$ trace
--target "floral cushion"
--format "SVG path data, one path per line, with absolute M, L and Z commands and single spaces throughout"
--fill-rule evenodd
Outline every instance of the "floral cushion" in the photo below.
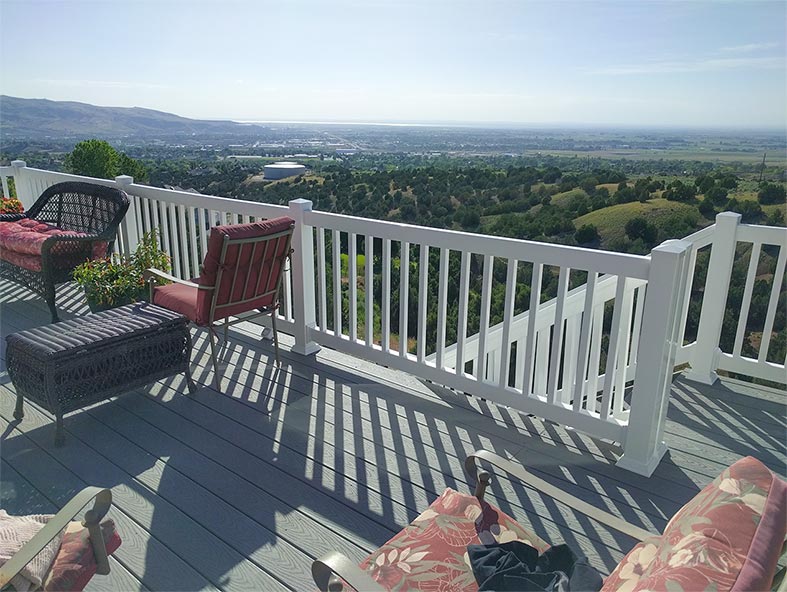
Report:
M 466 546 L 472 544 L 486 544 L 519 540 L 527 543 L 543 552 L 550 546 L 538 537 L 522 528 L 517 522 L 495 507 L 485 502 L 481 503 L 474 496 L 462 494 L 448 487 L 436 501 L 404 529 L 366 559 L 361 565 L 383 587 L 390 590 L 404 590 L 476 592 L 478 587 L 468 560 Z
M 60 549 L 43 586 L 43 590 L 50 592 L 61 591 L 82 591 L 95 573 L 97 568 L 93 549 L 89 537 L 88 529 L 79 522 L 75 521 L 69 524 L 64 534 Z M 111 554 L 121 545 L 121 540 L 116 531 L 113 520 L 106 520 L 101 526 L 107 554 Z
M 4 249 L 0 246 L 0 259 L 12 264 L 32 271 L 41 272 L 42 270 L 42 257 L 39 255 L 28 255 Z
M 763 590 L 769 588 L 777 565 L 778 556 L 787 531 L 787 485 L 756 459 L 747 457 L 733 464 L 689 502 L 671 519 L 662 536 L 650 538 L 637 545 L 624 559 L 605 582 L 602 591 L 689 590 Z

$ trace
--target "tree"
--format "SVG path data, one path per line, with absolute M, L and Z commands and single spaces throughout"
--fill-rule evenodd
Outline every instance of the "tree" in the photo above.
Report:
M 575 239 L 578 244 L 586 244 L 595 242 L 600 238 L 597 227 L 595 225 L 587 224 L 578 229 L 575 234 Z
M 65 165 L 67 172 L 87 176 L 110 179 L 118 175 L 119 154 L 108 142 L 96 139 L 91 139 L 77 143 L 71 153 L 66 156 Z
M 67 172 L 98 178 L 111 179 L 119 175 L 130 175 L 137 181 L 146 181 L 148 177 L 147 171 L 142 163 L 129 157 L 124 153 L 119 152 L 106 141 L 95 139 L 91 139 L 77 143 L 71 153 L 66 156 L 65 165 Z
M 656 242 L 658 235 L 658 230 L 654 224 L 641 217 L 636 217 L 631 219 L 626 223 L 625 228 L 626 235 L 632 240 L 642 239 L 645 244 L 650 245 L 654 244 Z
M 728 195 L 727 189 L 719 186 L 715 186 L 706 192 L 705 197 L 705 201 L 710 201 L 713 205 L 717 206 L 721 206 L 726 202 Z
M 784 204 L 787 198 L 787 192 L 783 185 L 772 183 L 764 183 L 761 188 L 758 194 L 758 199 L 761 205 L 778 204 Z
M 714 178 L 709 175 L 701 175 L 695 179 L 695 184 L 698 193 L 704 194 L 714 187 L 715 183 Z

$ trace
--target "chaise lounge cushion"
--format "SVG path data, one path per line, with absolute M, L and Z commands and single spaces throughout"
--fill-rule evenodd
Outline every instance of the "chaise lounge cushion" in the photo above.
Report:
M 383 587 L 390 590 L 449 590 L 457 592 L 476 592 L 478 588 L 467 554 L 467 545 L 499 543 L 520 540 L 536 548 L 540 553 L 549 548 L 548 544 L 534 534 L 526 530 L 502 511 L 485 502 L 479 502 L 475 496 L 462 494 L 449 488 L 404 529 L 368 557 L 361 565 Z
M 759 461 L 747 456 L 733 464 L 682 508 L 670 521 L 662 535 L 642 542 L 630 552 L 607 579 L 602 590 L 624 592 L 651 590 L 689 590 L 744 591 L 769 589 L 787 528 L 787 485 Z

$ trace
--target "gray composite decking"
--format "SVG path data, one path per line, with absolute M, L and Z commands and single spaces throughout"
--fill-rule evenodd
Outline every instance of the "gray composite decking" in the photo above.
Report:
M 12 513 L 54 512 L 87 483 L 113 488 L 113 515 L 124 542 L 112 559 L 112 574 L 92 579 L 90 590 L 244 590 L 313 589 L 309 569 L 312 558 L 337 549 L 358 561 L 409 522 L 447 486 L 468 491 L 461 463 L 466 452 L 483 447 L 519 460 L 551 482 L 584 499 L 654 532 L 662 529 L 671 515 L 727 465 L 750 453 L 785 477 L 785 393 L 727 379 L 710 388 L 676 377 L 665 436 L 671 449 L 650 480 L 616 468 L 620 447 L 541 420 L 427 385 L 408 375 L 325 349 L 310 359 L 289 352 L 290 339 L 284 335 L 281 370 L 272 365 L 272 342 L 259 340 L 259 328 L 245 326 L 231 332 L 224 360 L 228 363 L 221 393 L 213 389 L 205 333 L 195 330 L 194 375 L 200 386 L 190 397 L 180 375 L 66 416 L 66 446 L 53 447 L 54 424 L 50 415 L 29 403 L 24 421 L 13 421 L 14 393 L 3 362 L 0 377 L 0 506 Z M 491 487 L 492 501 L 543 538 L 580 548 L 604 573 L 612 569 L 634 542 L 531 490 L 500 477 Z M 0 281 L 0 321 L 3 337 L 0 358 L 5 359 L 5 334 L 49 322 L 46 304 L 12 284 Z M 63 319 L 86 313 L 86 307 L 73 287 L 59 298 Z

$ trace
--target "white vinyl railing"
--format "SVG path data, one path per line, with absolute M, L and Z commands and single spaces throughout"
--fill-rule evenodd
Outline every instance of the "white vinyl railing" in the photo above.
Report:
M 307 355 L 318 351 L 321 345 L 400 369 L 430 381 L 621 443 L 624 451 L 618 465 L 649 476 L 664 453 L 663 432 L 671 381 L 676 364 L 691 363 L 691 376 L 711 381 L 719 369 L 783 382 L 785 364 L 768 359 L 768 349 L 785 269 L 787 229 L 741 225 L 736 214 L 720 214 L 716 224 L 680 241 L 666 241 L 646 257 L 414 226 L 315 211 L 307 199 L 280 206 L 136 185 L 131 178 L 93 179 L 29 168 L 17 160 L 12 167 L 0 167 L 4 190 L 11 175 L 22 203 L 28 208 L 45 188 L 60 181 L 80 179 L 123 188 L 131 198 L 131 206 L 119 232 L 118 249 L 130 253 L 143 233 L 158 227 L 163 248 L 171 255 L 174 275 L 185 278 L 195 277 L 205 254 L 209 227 L 288 215 L 296 219 L 292 264 L 283 283 L 281 327 L 295 336 L 294 352 Z M 740 320 L 733 352 L 718 352 L 735 246 L 740 242 L 750 242 L 754 251 L 744 292 L 741 318 L 747 316 L 760 249 L 780 249 L 758 358 L 744 357 L 741 345 L 747 324 Z M 700 250 L 713 248 L 696 341 L 683 344 L 696 259 Z

